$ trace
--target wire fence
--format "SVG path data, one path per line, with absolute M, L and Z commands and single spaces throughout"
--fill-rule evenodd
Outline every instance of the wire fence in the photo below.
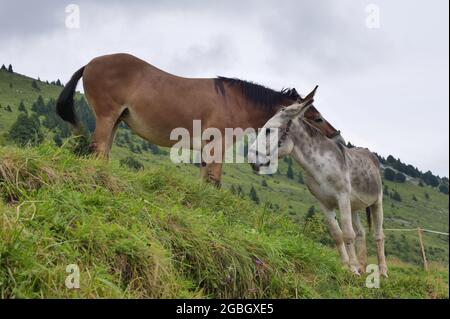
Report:
M 423 262 L 424 269 L 428 272 L 428 263 L 425 251 L 425 248 L 423 238 L 423 234 L 424 232 L 441 235 L 448 236 L 449 236 L 449 233 L 432 230 L 427 229 L 423 229 L 419 227 L 417 228 L 406 228 L 402 229 L 390 228 L 384 229 L 384 231 L 394 231 L 407 232 L 411 232 L 416 231 L 418 235 Z

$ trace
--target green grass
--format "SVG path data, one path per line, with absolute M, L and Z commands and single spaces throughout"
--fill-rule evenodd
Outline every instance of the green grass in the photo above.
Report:
M 224 165 L 223 188 L 221 192 L 199 183 L 199 169 L 193 165 L 173 165 L 167 155 L 155 155 L 148 152 L 134 153 L 127 147 L 114 146 L 109 165 L 95 160 L 73 158 L 66 149 L 58 150 L 48 145 L 35 149 L 18 150 L 11 145 L 5 134 L 17 117 L 19 103 L 23 100 L 28 110 L 40 94 L 46 100 L 57 97 L 62 88 L 38 82 L 40 90 L 32 89 L 32 78 L 0 71 L 0 162 L 3 168 L 11 166 L 16 174 L 0 181 L 0 195 L 5 198 L 0 204 L 0 284 L 2 297 L 258 297 L 369 297 L 373 298 L 448 297 L 448 237 L 425 233 L 425 250 L 434 270 L 428 274 L 421 271 L 422 263 L 417 234 L 386 231 L 386 251 L 391 267 L 391 277 L 383 282 L 381 290 L 367 290 L 362 280 L 356 279 L 341 271 L 331 240 L 321 221 L 321 214 L 317 214 L 317 224 L 312 231 L 304 224 L 304 216 L 311 206 L 318 208 L 317 202 L 304 186 L 297 181 L 300 168 L 294 163 L 293 167 L 296 179 L 286 178 L 287 164 L 281 160 L 279 172 L 270 178 L 253 174 L 247 164 Z M 395 190 L 402 196 L 402 203 L 385 198 L 385 228 L 412 228 L 419 227 L 448 232 L 449 197 L 430 187 L 420 187 L 409 182 L 402 184 L 384 181 L 390 190 Z M 76 262 L 82 270 L 82 290 L 73 292 L 64 288 L 65 266 Z M 119 160 L 131 155 L 144 164 L 146 170 L 138 173 L 128 172 L 118 166 Z M 254 205 L 246 199 L 252 185 L 256 189 L 262 205 Z M 233 185 L 243 187 L 244 198 L 233 196 L 226 191 Z M 374 256 L 373 236 L 368 236 L 369 255 Z M 279 206 L 274 210 L 264 209 L 266 201 Z M 142 142 L 137 136 L 131 136 L 131 144 L 138 145 Z M 262 259 L 264 267 L 260 268 L 256 258 Z M 46 130 L 47 140 L 51 140 L 52 134 Z M 8 104 L 14 112 L 5 111 Z M 260 185 L 264 178 L 268 187 Z
M 320 244 L 302 232 L 300 227 L 283 214 L 277 213 L 232 194 L 226 189 L 219 190 L 199 182 L 198 178 L 192 177 L 189 166 L 151 165 L 143 171 L 133 172 L 120 167 L 116 158 L 108 163 L 91 158 L 76 158 L 66 149 L 45 144 L 37 148 L 0 147 L 0 297 L 5 298 L 64 298 L 69 297 L 92 298 L 262 298 L 448 298 L 448 272 L 436 264 L 428 274 L 419 268 L 390 258 L 390 279 L 382 280 L 380 289 L 365 288 L 365 277 L 356 278 L 341 268 L 335 250 Z M 65 287 L 66 267 L 70 264 L 77 264 L 81 270 L 80 289 L 70 290 Z

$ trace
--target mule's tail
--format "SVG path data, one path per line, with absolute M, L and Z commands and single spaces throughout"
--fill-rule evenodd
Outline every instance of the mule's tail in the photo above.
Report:
M 77 85 L 83 74 L 85 67 L 83 67 L 76 72 L 74 74 L 70 80 L 66 85 L 60 95 L 57 101 L 56 107 L 56 111 L 59 116 L 65 121 L 71 123 L 74 127 L 78 128 L 78 120 L 75 113 L 74 108 L 74 96 Z
M 366 214 L 369 230 L 370 233 L 372 229 L 372 222 L 371 209 L 372 208 L 368 207 L 366 209 Z

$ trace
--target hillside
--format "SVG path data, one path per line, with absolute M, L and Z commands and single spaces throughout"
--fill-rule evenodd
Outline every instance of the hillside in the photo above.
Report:
M 390 258 L 390 279 L 382 280 L 380 289 L 365 288 L 365 277 L 357 278 L 342 269 L 334 250 L 317 242 L 304 234 L 297 225 L 283 216 L 223 190 L 204 185 L 195 178 L 182 174 L 184 169 L 166 165 L 137 172 L 124 169 L 115 159 L 108 163 L 90 158 L 77 158 L 67 149 L 45 144 L 37 148 L 24 148 L 6 147 L 0 148 L 0 275 L 0 298 L 11 298 L 111 297 L 120 298 L 216 298 L 448 298 L 448 275 L 445 269 L 435 265 L 429 273 Z M 76 264 L 80 270 L 80 289 L 73 290 L 65 289 L 66 265 Z
M 260 208 L 265 207 L 278 214 L 280 219 L 293 221 L 301 232 L 309 232 L 305 220 L 308 211 L 316 211 L 315 217 L 320 223 L 321 215 L 316 201 L 301 182 L 301 169 L 289 159 L 281 162 L 279 172 L 272 177 L 256 176 L 246 164 L 224 165 L 223 187 L 239 193 L 238 197 L 247 198 L 252 187 L 254 187 L 260 200 Z M 425 185 L 420 187 L 416 180 L 409 180 L 405 183 L 385 181 L 385 227 L 389 229 L 420 227 L 448 233 L 449 219 L 448 195 L 443 194 L 436 188 Z M 46 103 L 59 94 L 61 87 L 37 81 L 38 89 L 32 87 L 33 79 L 21 75 L 0 71 L 0 141 L 0 145 L 13 145 L 5 136 L 12 124 L 20 113 L 18 107 L 22 100 L 29 113 L 32 105 L 41 95 Z M 130 157 L 140 162 L 147 169 L 169 165 L 173 167 L 163 150 L 153 149 L 146 151 L 142 140 L 134 135 L 124 127 L 120 127 L 112 153 L 112 158 L 117 161 Z M 421 267 L 422 261 L 416 232 L 406 232 L 386 231 L 386 252 L 389 257 Z M 426 233 L 425 238 L 425 247 L 428 259 L 435 263 L 441 264 L 448 263 L 448 237 Z M 193 165 L 179 165 L 177 169 L 183 175 L 196 181 L 199 175 L 198 168 Z M 330 238 L 326 230 L 314 231 L 314 238 L 316 242 L 332 246 Z M 51 141 L 54 133 L 50 130 L 44 129 L 46 140 Z M 369 253 L 374 255 L 373 244 L 369 235 Z M 293 179 L 286 176 L 290 165 L 293 172 Z M 5 110 L 8 104 L 12 111 Z M 400 200 L 394 196 L 395 192 L 399 195 Z M 46 119 L 41 116 L 41 123 Z

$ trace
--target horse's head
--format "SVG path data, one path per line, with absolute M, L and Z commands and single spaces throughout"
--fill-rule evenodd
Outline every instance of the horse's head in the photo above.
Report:
M 317 87 L 304 98 L 287 107 L 280 109 L 264 126 L 259 132 L 257 138 L 250 147 L 248 151 L 248 160 L 254 170 L 259 172 L 263 168 L 269 167 L 275 161 L 282 157 L 290 154 L 293 150 L 294 144 L 289 135 L 289 131 L 291 127 L 293 119 L 305 117 L 308 110 L 313 107 L 314 97 Z
M 317 129 L 324 135 L 338 143 L 341 143 L 345 145 L 345 141 L 341 135 L 341 132 L 333 127 L 326 119 L 322 117 L 321 113 L 312 105 L 306 110 L 304 116 L 305 120 L 310 124 Z M 299 100 L 300 103 L 303 100 Z

